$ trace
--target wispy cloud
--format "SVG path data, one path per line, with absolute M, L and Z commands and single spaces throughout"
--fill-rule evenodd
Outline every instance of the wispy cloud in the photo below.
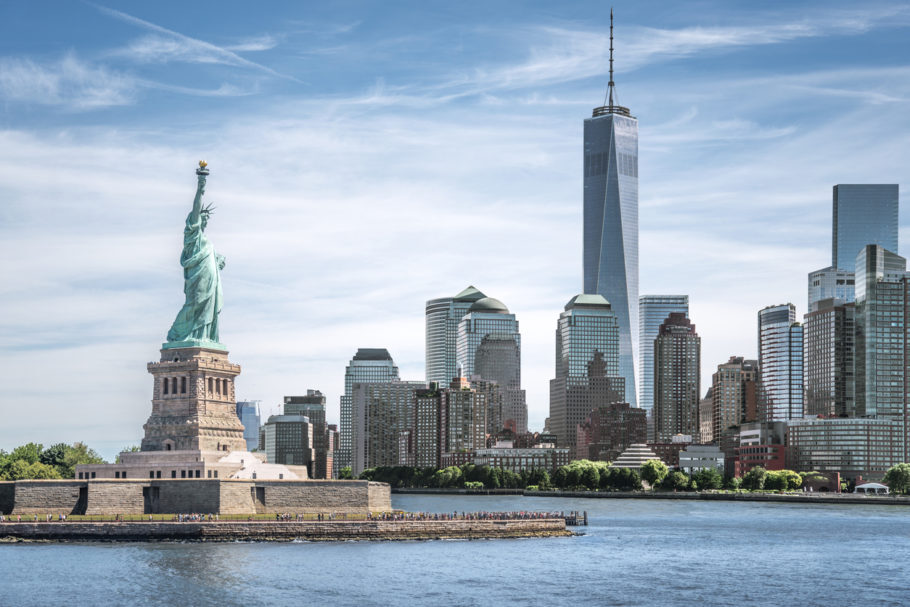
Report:
M 234 52 L 256 52 L 269 50 L 276 47 L 279 43 L 278 37 L 266 34 L 266 35 L 248 38 L 236 43 L 223 47 L 227 50 Z
M 127 105 L 134 101 L 138 85 L 136 79 L 131 76 L 86 63 L 71 53 L 64 56 L 60 61 L 42 65 L 29 59 L 0 58 L 0 97 L 10 101 L 46 105 L 65 106 L 77 110 L 88 110 L 114 106 Z
M 159 36 L 147 36 L 135 42 L 126 48 L 116 52 L 116 54 L 144 62 L 152 62 L 183 61 L 201 63 L 217 63 L 249 68 L 283 79 L 296 80 L 294 77 L 280 73 L 269 67 L 249 60 L 226 48 L 182 34 L 117 10 L 98 5 L 93 5 L 100 11 L 113 17 L 156 33 Z

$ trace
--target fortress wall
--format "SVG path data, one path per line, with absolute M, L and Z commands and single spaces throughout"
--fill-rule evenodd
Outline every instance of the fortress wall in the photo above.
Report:
M 217 479 L 170 479 L 150 482 L 150 486 L 160 488 L 160 492 L 158 512 L 163 513 L 216 513 L 220 512 L 221 481 Z
M 264 488 L 264 507 L 263 512 L 277 512 L 366 513 L 372 511 L 391 511 L 390 490 L 388 484 L 365 481 L 256 481 L 256 488 Z
M 88 482 L 77 480 L 21 480 L 15 482 L 13 507 L 10 514 L 74 514 L 79 503 L 80 489 L 86 488 Z
M 130 479 L 122 480 L 93 480 L 88 482 L 88 496 L 86 514 L 91 515 L 132 514 L 144 514 L 144 506 L 143 488 L 148 487 L 150 482 L 146 480 Z
M 220 485 L 220 514 L 249 514 L 258 511 L 254 505 L 251 489 L 255 486 L 253 481 L 222 481 Z

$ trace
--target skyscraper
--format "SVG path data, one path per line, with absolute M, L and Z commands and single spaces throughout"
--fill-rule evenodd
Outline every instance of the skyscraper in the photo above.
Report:
M 426 382 L 437 382 L 445 387 L 457 376 L 456 363 L 456 345 L 458 325 L 473 303 L 486 296 L 472 285 L 453 297 L 445 297 L 426 301 Z
M 855 408 L 855 383 L 854 368 L 855 346 L 854 338 L 855 304 L 831 298 L 815 302 L 811 311 L 804 316 L 805 346 L 805 413 L 809 416 L 853 415 Z
M 673 312 L 682 313 L 688 315 L 688 295 L 642 295 L 639 299 L 639 318 L 640 322 L 639 335 L 639 397 L 638 401 L 639 406 L 651 414 L 654 402 L 654 352 L 653 345 L 661 325 Z
M 401 433 L 410 430 L 414 425 L 417 390 L 426 388 L 426 384 L 422 382 L 393 380 L 370 383 L 355 383 L 353 387 L 352 428 L 352 472 L 355 477 L 366 469 L 381 466 L 399 466 L 399 442 Z
M 387 349 L 367 348 L 360 348 L 354 356 L 345 372 L 345 394 L 340 397 L 341 426 L 340 431 L 340 447 L 337 451 L 334 462 L 336 479 L 340 469 L 352 465 L 352 433 L 353 395 L 355 383 L 386 382 L 399 379 L 399 371 Z
M 867 244 L 876 244 L 893 253 L 898 253 L 899 200 L 899 189 L 897 184 L 838 184 L 833 187 L 833 214 L 832 266 L 836 269 L 853 271 L 857 256 Z
M 583 256 L 584 294 L 601 294 L 611 305 L 619 324 L 620 373 L 625 379 L 625 400 L 636 407 L 635 364 L 638 335 L 638 124 L 628 108 L 614 104 L 615 86 L 613 79 L 612 14 L 611 10 L 610 51 L 610 77 L 605 105 L 595 108 L 592 117 L 584 121 L 584 233 Z
M 784 421 L 804 417 L 803 392 L 803 327 L 795 319 L 795 307 L 792 303 L 765 307 L 758 314 L 758 343 L 760 376 L 759 407 L 759 421 L 768 422 Z
M 251 401 L 237 401 L 236 406 L 237 414 L 244 427 L 243 435 L 247 445 L 247 450 L 252 451 L 258 450 L 259 446 L 259 435 L 261 420 L 259 410 L 259 405 L 261 401 L 255 400 Z
M 550 383 L 550 405 L 549 430 L 556 435 L 558 447 L 568 447 L 571 453 L 576 453 L 577 429 L 597 407 L 623 401 L 624 379 L 620 374 L 619 328 L 617 318 L 610 305 L 600 294 L 579 294 L 569 300 L 558 320 L 555 338 L 556 351 L 554 379 Z
M 302 415 L 308 417 L 313 427 L 313 448 L 315 452 L 315 459 L 311 477 L 318 479 L 331 478 L 331 471 L 327 467 L 329 443 L 328 429 L 326 422 L 326 397 L 318 390 L 308 389 L 306 395 L 284 397 L 284 415 Z
M 808 311 L 812 312 L 816 310 L 817 303 L 826 299 L 838 300 L 843 303 L 852 303 L 855 299 L 855 278 L 853 270 L 838 270 L 833 267 L 829 267 L 809 273 L 808 278 Z
M 718 443 L 730 426 L 737 426 L 744 422 L 751 422 L 757 420 L 758 380 L 758 361 L 745 359 L 741 357 L 730 357 L 727 363 L 720 364 L 712 377 L 712 387 L 709 393 L 712 400 L 711 410 L 713 415 L 712 429 L 711 433 L 713 442 Z
M 503 424 L 513 423 L 515 432 L 521 434 L 527 432 L 527 409 L 524 392 L 520 386 L 520 350 L 521 342 L 518 320 L 501 301 L 489 297 L 475 301 L 461 320 L 458 326 L 456 344 L 456 354 L 457 366 L 461 368 L 462 376 L 471 379 L 475 376 L 498 383 L 502 392 Z
M 699 436 L 698 409 L 700 398 L 700 339 L 696 332 L 694 324 L 689 321 L 684 313 L 672 312 L 659 328 L 658 335 L 653 344 L 654 358 L 654 442 L 662 443 L 671 442 L 675 434 Z

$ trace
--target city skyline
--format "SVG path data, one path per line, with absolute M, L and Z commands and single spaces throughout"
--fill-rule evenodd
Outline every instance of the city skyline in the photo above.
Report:
M 555 9 L 541 2 L 521 11 L 472 5 L 391 14 L 355 4 L 348 8 L 276 6 L 266 14 L 247 7 L 221 13 L 204 3 L 185 8 L 131 7 L 125 12 L 94 5 L 58 3 L 51 23 L 40 6 L 7 5 L 0 8 L 0 169 L 3 296 L 0 300 L 0 379 L 5 387 L 0 448 L 10 449 L 24 437 L 41 443 L 84 440 L 108 457 L 140 439 L 137 429 L 148 412 L 149 379 L 141 367 L 155 358 L 178 302 L 180 271 L 173 244 L 193 179 L 187 169 L 204 157 L 212 167 L 208 195 L 219 205 L 209 229 L 228 259 L 221 338 L 242 368 L 237 398 L 262 400 L 263 419 L 278 411 L 282 396 L 315 387 L 327 395 L 329 423 L 337 422 L 345 366 L 358 348 L 387 348 L 407 379 L 423 377 L 425 301 L 472 285 L 506 302 L 522 323 L 522 375 L 532 428 L 539 429 L 546 415 L 553 360 L 552 320 L 580 284 L 583 160 L 581 123 L 604 98 L 609 13 L 594 3 Z M 783 3 L 747 11 L 707 2 L 699 10 L 616 4 L 616 51 L 620 101 L 641 120 L 639 163 L 640 293 L 687 293 L 702 341 L 702 382 L 731 355 L 755 358 L 755 313 L 770 302 L 791 301 L 803 316 L 807 273 L 830 265 L 831 189 L 837 183 L 908 183 L 905 156 L 908 122 L 907 8 L 876 4 L 856 8 L 846 3 L 792 7 Z

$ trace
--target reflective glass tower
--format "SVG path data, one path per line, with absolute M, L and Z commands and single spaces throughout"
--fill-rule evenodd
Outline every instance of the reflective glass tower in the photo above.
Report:
M 556 332 L 555 378 L 550 382 L 550 431 L 556 434 L 558 447 L 569 447 L 574 454 L 577 444 L 577 429 L 596 408 L 623 401 L 624 381 L 619 375 L 619 325 L 610 304 L 601 295 L 579 294 L 570 300 L 559 317 Z
M 473 303 L 486 296 L 472 285 L 453 297 L 444 297 L 426 301 L 426 382 L 439 382 L 439 385 L 446 386 L 457 376 L 456 361 L 456 342 L 458 325 Z
M 796 320 L 795 306 L 791 303 L 763 308 L 758 314 L 758 334 L 760 381 L 759 406 L 759 421 L 784 421 L 804 417 L 803 393 L 803 327 Z
M 456 359 L 463 376 L 470 379 L 475 375 L 498 383 L 502 392 L 503 402 L 503 423 L 508 425 L 510 419 L 517 433 L 527 433 L 527 408 L 524 391 L 520 387 L 520 351 L 521 341 L 517 319 L 502 302 L 493 298 L 482 298 L 473 303 L 458 325 L 456 344 Z
M 878 245 L 891 252 L 898 252 L 898 228 L 899 222 L 898 203 L 899 189 L 897 184 L 838 184 L 833 187 L 833 226 L 832 263 L 835 269 L 853 271 L 857 256 L 868 243 Z
M 583 256 L 584 293 L 601 295 L 610 303 L 619 323 L 620 373 L 625 379 L 626 401 L 636 407 L 635 361 L 638 343 L 638 123 L 627 108 L 614 104 L 612 44 L 612 15 L 611 11 L 610 81 L 605 105 L 594 109 L 593 116 L 584 121 L 584 197 Z
M 673 313 L 684 313 L 687 317 L 689 305 L 688 295 L 642 295 L 639 299 L 639 320 L 640 324 L 639 333 L 639 406 L 645 409 L 650 413 L 653 407 L 654 399 L 654 351 L 653 346 L 661 324 Z

